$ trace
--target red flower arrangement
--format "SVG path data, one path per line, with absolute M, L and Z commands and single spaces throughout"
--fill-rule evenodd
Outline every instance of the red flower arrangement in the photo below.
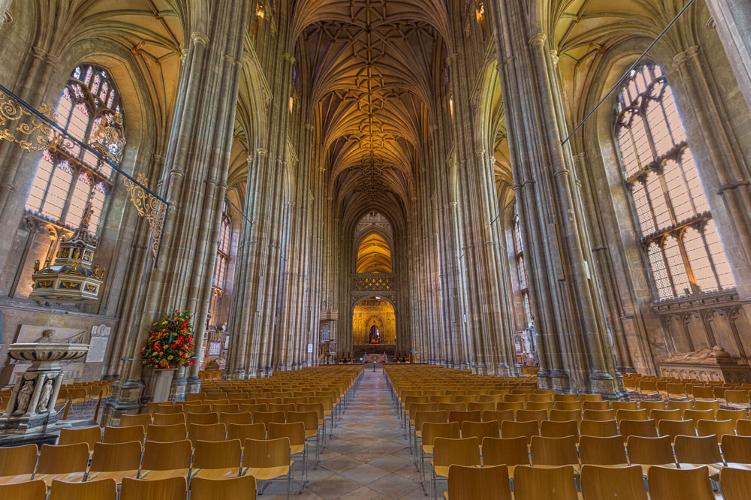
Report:
M 144 366 L 161 369 L 173 369 L 194 364 L 194 343 L 190 312 L 176 310 L 152 324 L 148 337 L 141 353 Z

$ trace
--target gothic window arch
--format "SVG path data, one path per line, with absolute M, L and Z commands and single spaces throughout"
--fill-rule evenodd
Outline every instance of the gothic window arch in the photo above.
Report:
M 91 205 L 92 211 L 89 230 L 93 235 L 98 233 L 106 203 L 113 186 L 113 168 L 101 159 L 103 155 L 116 163 L 121 162 L 124 143 L 121 134 L 115 143 L 107 141 L 106 130 L 114 125 L 122 132 L 122 112 L 119 94 L 110 74 L 103 68 L 88 64 L 81 64 L 74 69 L 61 93 L 54 116 L 56 123 L 65 133 L 103 153 L 102 155 L 94 154 L 68 139 L 54 140 L 39 161 L 33 182 L 25 204 L 27 212 L 46 221 L 68 229 L 78 228 L 87 203 Z
M 514 258 L 517 275 L 517 283 L 524 311 L 524 315 L 526 322 L 526 326 L 529 327 L 533 325 L 533 320 L 530 307 L 528 281 L 525 260 L 524 249 L 521 236 L 520 220 L 518 214 L 514 214 L 513 221 L 513 236 Z
M 672 89 L 661 66 L 653 64 L 645 64 L 633 70 L 617 97 L 615 135 L 625 182 L 631 195 L 641 243 L 648 260 L 656 300 L 662 300 L 733 288 L 734 280 L 709 207 L 682 121 L 678 113 Z
M 226 291 L 229 269 L 232 234 L 232 224 L 229 212 L 228 204 L 225 200 L 219 231 L 219 239 L 212 283 L 212 293 L 209 313 L 209 317 L 215 326 L 218 319 L 219 302 Z

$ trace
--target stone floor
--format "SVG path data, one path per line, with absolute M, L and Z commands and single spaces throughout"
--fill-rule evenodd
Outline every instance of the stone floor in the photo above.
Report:
M 363 375 L 354 397 L 343 415 L 320 457 L 319 468 L 309 470 L 308 482 L 301 494 L 292 494 L 292 499 L 390 499 L 425 499 L 419 481 L 419 475 L 413 464 L 409 449 L 392 402 L 384 374 L 379 368 L 375 373 L 369 367 Z M 286 498 L 286 484 L 277 483 L 269 485 L 261 498 L 274 499 Z M 295 479 L 300 478 L 300 472 L 296 471 Z

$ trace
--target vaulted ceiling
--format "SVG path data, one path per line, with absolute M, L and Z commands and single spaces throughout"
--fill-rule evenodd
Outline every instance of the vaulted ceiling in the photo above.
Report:
M 444 33 L 448 22 L 442 1 L 418 0 L 402 1 L 367 0 L 302 2 L 297 17 L 300 34 L 297 49 L 297 59 L 309 84 L 316 113 L 316 124 L 330 174 L 330 194 L 346 214 L 376 200 L 407 204 L 417 153 L 422 146 L 434 106 L 435 90 L 446 56 Z

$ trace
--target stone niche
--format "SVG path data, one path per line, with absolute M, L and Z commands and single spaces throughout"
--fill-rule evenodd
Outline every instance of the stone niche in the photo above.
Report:
M 659 363 L 660 376 L 685 380 L 693 380 L 703 382 L 746 383 L 751 382 L 751 369 L 745 361 L 734 358 L 717 346 L 693 352 L 675 354 Z

